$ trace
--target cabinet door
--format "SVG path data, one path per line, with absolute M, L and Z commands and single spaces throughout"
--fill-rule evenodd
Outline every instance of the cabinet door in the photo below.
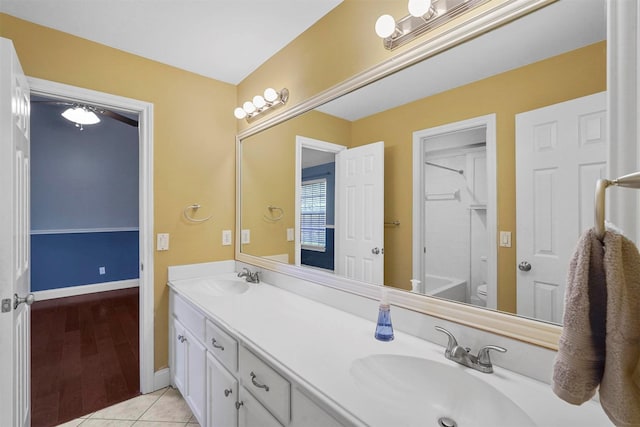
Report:
M 304 394 L 294 387 L 292 394 L 292 421 L 289 427 L 340 427 L 344 426 Z
M 239 427 L 284 427 L 243 387 L 240 387 L 239 418 Z
M 204 424 L 205 386 L 206 351 L 204 345 L 199 342 L 188 330 L 184 330 L 185 341 L 181 344 L 185 347 L 185 390 L 182 395 L 188 403 L 193 413 L 200 423 Z
M 209 427 L 238 427 L 238 411 L 236 407 L 236 402 L 240 400 L 238 393 L 238 381 L 209 353 L 207 353 L 207 403 L 206 407 L 207 415 L 207 421 L 206 425 Z
M 184 337 L 184 328 L 179 321 L 172 317 L 172 321 L 170 324 L 170 336 L 171 358 L 171 373 L 173 385 L 184 395 L 186 393 L 185 386 L 185 346 L 183 345 Z

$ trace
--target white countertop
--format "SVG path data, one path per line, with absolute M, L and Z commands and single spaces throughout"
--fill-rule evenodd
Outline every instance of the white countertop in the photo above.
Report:
M 395 339 L 390 342 L 380 342 L 373 337 L 378 313 L 372 312 L 370 321 L 283 290 L 265 283 L 252 284 L 245 294 L 218 296 L 213 295 L 202 286 L 202 281 L 218 278 L 233 279 L 236 273 L 226 273 L 213 277 L 169 281 L 169 286 L 176 292 L 244 342 L 254 347 L 259 355 L 326 401 L 339 406 L 342 412 L 351 415 L 352 421 L 371 426 L 384 426 L 437 425 L 435 420 L 416 419 L 415 415 L 394 409 L 393 403 L 381 404 L 380 397 L 373 396 L 357 384 L 350 371 L 354 360 L 377 354 L 395 354 L 430 359 L 456 367 L 489 384 L 507 396 L 529 415 L 535 424 L 541 426 L 612 426 L 597 403 L 589 402 L 579 407 L 569 405 L 555 396 L 548 385 L 495 366 L 494 374 L 484 374 L 461 366 L 444 358 L 444 347 L 395 330 Z M 474 400 L 474 395 L 459 395 L 462 404 L 467 400 Z M 477 420 L 477 426 L 483 426 L 482 420 Z

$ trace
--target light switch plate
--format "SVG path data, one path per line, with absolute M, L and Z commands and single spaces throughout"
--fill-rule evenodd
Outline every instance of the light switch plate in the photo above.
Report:
M 244 244 L 249 244 L 250 242 L 250 230 L 248 229 L 245 229 L 241 230 L 241 243 Z
M 169 250 L 169 234 L 167 233 L 158 233 L 157 236 L 157 251 L 165 251 Z
M 511 232 L 507 231 L 500 231 L 500 246 L 503 247 L 511 247 Z
M 230 246 L 232 243 L 232 230 L 223 230 L 222 233 L 222 245 L 225 246 Z
M 287 228 L 287 241 L 294 241 L 294 229 L 292 228 Z

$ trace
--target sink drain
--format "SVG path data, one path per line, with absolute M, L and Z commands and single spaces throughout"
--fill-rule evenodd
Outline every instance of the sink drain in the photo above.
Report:
M 438 425 L 441 427 L 457 427 L 457 425 L 456 421 L 450 418 L 446 417 L 442 417 L 438 419 Z

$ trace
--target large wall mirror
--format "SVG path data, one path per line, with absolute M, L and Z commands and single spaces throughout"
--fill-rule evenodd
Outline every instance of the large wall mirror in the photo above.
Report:
M 322 105 L 257 132 L 245 132 L 239 139 L 239 199 L 240 257 L 295 266 L 286 270 L 329 282 L 338 276 L 406 291 L 407 298 L 422 295 L 537 320 L 550 325 L 561 323 L 565 276 L 569 259 L 581 231 L 593 225 L 593 188 L 597 179 L 606 175 L 608 152 L 606 113 L 607 55 L 606 0 L 560 0 Z

